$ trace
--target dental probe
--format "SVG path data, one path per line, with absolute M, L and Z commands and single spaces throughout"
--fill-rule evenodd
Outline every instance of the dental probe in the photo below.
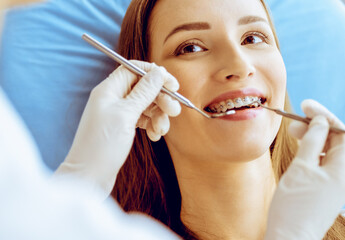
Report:
M 82 38 L 87 42 L 114 60 L 133 72 L 141 76 L 143 76 L 147 74 L 146 72 L 129 61 L 114 51 L 105 46 L 99 42 L 88 35 L 87 34 L 83 34 Z M 212 114 L 207 114 L 203 111 L 195 106 L 192 102 L 180 94 L 176 92 L 173 92 L 169 90 L 164 87 L 162 87 L 162 91 L 178 101 L 189 108 L 194 109 L 205 117 L 210 119 L 211 118 L 215 118 L 222 117 L 228 115 L 235 114 L 235 111 L 233 110 L 224 113 Z
M 275 112 L 275 113 L 283 116 L 289 118 L 309 124 L 311 120 L 310 118 L 300 116 L 296 114 L 289 113 L 282 110 L 268 107 L 263 105 L 260 100 L 254 102 L 253 103 L 257 102 L 260 106 L 271 111 Z M 337 133 L 345 133 L 345 130 L 335 127 L 330 127 L 330 131 Z

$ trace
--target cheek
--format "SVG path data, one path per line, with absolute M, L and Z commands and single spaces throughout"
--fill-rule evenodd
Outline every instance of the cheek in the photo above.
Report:
M 285 65 L 281 56 L 279 55 L 280 56 L 276 62 L 275 65 L 277 66 L 273 66 L 272 69 L 275 69 L 274 74 L 276 81 L 276 85 L 277 91 L 281 97 L 281 100 L 284 101 L 285 97 L 286 87 L 287 75 Z
M 273 54 L 260 66 L 260 70 L 263 74 L 265 79 L 267 79 L 267 84 L 269 91 L 270 98 L 268 104 L 272 107 L 283 109 L 284 108 L 286 89 L 286 83 L 287 77 L 285 65 L 281 55 L 278 50 Z
M 275 108 L 284 109 L 286 93 L 286 85 L 287 77 L 285 65 L 282 57 L 278 49 L 268 60 L 264 68 L 263 72 L 265 72 L 265 79 L 269 79 L 268 85 L 270 97 L 268 101 L 268 106 Z M 270 132 L 276 133 L 280 126 L 282 117 L 273 112 L 269 112 L 268 124 L 269 122 L 273 130 Z
M 197 63 L 193 63 L 183 62 L 181 63 L 176 63 L 172 64 L 166 63 L 164 65 L 168 72 L 172 74 L 178 81 L 180 85 L 179 93 L 186 97 L 194 103 L 197 103 L 199 99 L 202 95 L 203 90 L 207 81 L 207 77 L 206 79 L 207 74 L 201 69 L 206 69 L 202 67 Z

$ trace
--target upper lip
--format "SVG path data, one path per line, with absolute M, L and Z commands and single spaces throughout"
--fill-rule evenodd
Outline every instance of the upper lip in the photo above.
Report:
M 229 91 L 220 95 L 215 98 L 204 107 L 207 107 L 213 104 L 228 100 L 229 99 L 243 98 L 247 96 L 259 97 L 260 98 L 265 99 L 265 97 L 263 93 L 259 90 L 255 88 L 242 88 L 244 89 L 239 89 L 231 91 Z

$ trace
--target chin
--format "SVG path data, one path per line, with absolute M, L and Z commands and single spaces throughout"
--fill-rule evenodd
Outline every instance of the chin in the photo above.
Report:
M 213 132 L 210 137 L 212 143 L 208 143 L 214 147 L 209 151 L 213 152 L 214 156 L 218 156 L 223 159 L 237 159 L 239 161 L 251 161 L 261 157 L 268 152 L 269 152 L 271 144 L 272 144 L 276 136 L 279 129 L 279 125 L 274 123 L 273 127 L 267 125 L 265 126 L 258 127 L 251 125 L 244 128 L 230 128 L 225 132 L 223 131 L 221 135 L 219 132 Z
M 218 148 L 217 152 L 220 159 L 224 159 L 226 161 L 247 162 L 249 162 L 257 159 L 262 157 L 270 151 L 270 148 L 272 141 L 260 141 L 262 142 L 253 143 L 249 145 L 241 144 L 236 144 L 230 145 L 230 144 L 225 148 L 220 149 Z

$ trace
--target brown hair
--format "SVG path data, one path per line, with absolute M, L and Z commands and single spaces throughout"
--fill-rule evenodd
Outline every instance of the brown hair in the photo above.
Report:
M 173 164 L 167 147 L 163 138 L 158 143 L 150 142 L 144 130 L 138 129 L 137 130 L 133 146 L 127 159 L 119 173 L 113 190 L 112 195 L 127 212 L 141 212 L 150 215 L 168 226 L 179 235 L 185 239 L 197 239 L 196 235 L 192 233 L 189 229 L 185 227 L 180 218 L 181 204 L 181 196 Z M 121 31 L 118 50 L 121 55 L 128 59 L 132 59 L 148 61 L 149 47 L 149 26 L 150 16 L 153 9 L 158 0 L 133 0 L 128 9 L 123 21 Z M 288 119 L 283 118 L 278 134 L 270 147 L 271 151 L 273 169 L 278 180 L 286 170 L 294 157 L 297 150 L 297 141 L 287 134 Z M 345 239 L 345 222 L 343 218 L 339 217 L 334 225 L 327 234 L 325 239 Z M 268 8 L 263 0 L 261 0 L 269 19 L 273 32 L 274 28 Z M 285 105 L 285 110 L 292 111 L 291 106 L 287 95 L 286 94 Z M 278 45 L 278 40 L 274 31 L 274 33 Z

